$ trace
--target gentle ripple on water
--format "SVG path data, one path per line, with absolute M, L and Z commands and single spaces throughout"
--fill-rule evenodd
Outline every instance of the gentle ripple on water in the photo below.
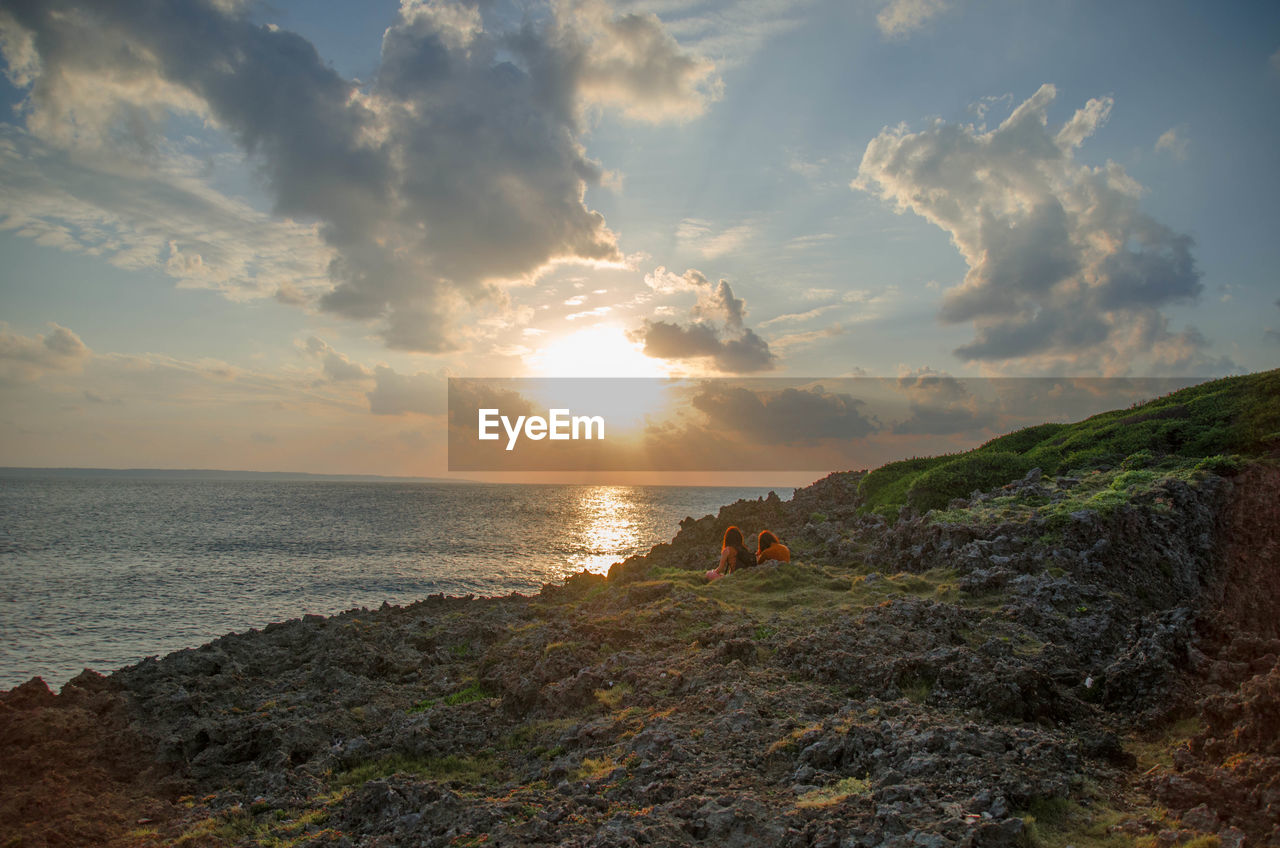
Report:
M 738 488 L 289 482 L 25 476 L 0 478 L 0 689 L 39 675 L 58 686 L 87 666 L 105 672 L 154 655 L 197 645 L 220 635 L 310 613 L 331 614 L 355 607 L 409 603 L 433 593 L 491 595 L 536 591 L 541 585 L 582 569 L 604 572 L 610 564 L 673 537 L 683 516 L 713 513 L 724 503 L 765 495 L 768 490 Z

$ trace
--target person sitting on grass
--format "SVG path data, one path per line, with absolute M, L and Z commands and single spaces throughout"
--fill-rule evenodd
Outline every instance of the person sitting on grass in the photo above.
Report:
M 767 561 L 773 560 L 782 563 L 789 563 L 791 558 L 789 549 L 779 541 L 775 534 L 767 530 L 763 530 L 759 533 L 756 560 L 757 564 L 762 564 Z
M 737 526 L 731 526 L 725 530 L 720 557 L 717 567 L 706 572 L 707 581 L 713 581 L 732 573 L 739 568 L 745 568 L 755 564 L 755 556 L 745 548 L 743 533 Z

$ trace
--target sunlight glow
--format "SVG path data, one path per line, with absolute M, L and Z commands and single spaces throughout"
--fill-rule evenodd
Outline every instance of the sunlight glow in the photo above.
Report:
M 535 375 L 557 378 L 581 377 L 628 378 L 644 377 L 659 378 L 668 376 L 672 369 L 662 360 L 644 355 L 642 343 L 628 339 L 624 328 L 616 324 L 599 324 L 556 338 L 526 359 Z

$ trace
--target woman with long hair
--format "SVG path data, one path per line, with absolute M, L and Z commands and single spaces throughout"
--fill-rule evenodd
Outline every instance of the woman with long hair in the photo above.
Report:
M 745 546 L 743 534 L 737 526 L 730 526 L 725 530 L 718 566 L 706 573 L 707 580 L 712 581 L 733 573 L 736 569 L 748 567 L 755 564 L 755 557 Z

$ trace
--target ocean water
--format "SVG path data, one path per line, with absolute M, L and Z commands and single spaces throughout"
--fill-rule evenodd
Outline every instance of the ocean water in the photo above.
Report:
M 612 563 L 674 537 L 682 517 L 706 515 L 737 499 L 762 497 L 770 490 L 735 488 L 241 481 L 71 477 L 49 475 L 0 479 L 0 690 L 40 675 L 55 689 L 86 667 L 105 673 L 145 658 L 201 644 L 219 636 L 310 613 L 327 615 L 353 608 L 410 603 L 433 593 L 491 595 L 535 592 L 545 583 L 585 569 L 604 573 Z

